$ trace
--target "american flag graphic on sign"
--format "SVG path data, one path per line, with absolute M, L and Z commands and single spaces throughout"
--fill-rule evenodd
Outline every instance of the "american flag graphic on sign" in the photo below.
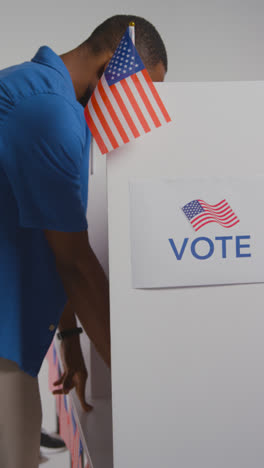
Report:
M 191 224 L 195 231 L 197 231 L 206 225 L 213 222 L 217 223 L 225 228 L 230 228 L 239 223 L 239 220 L 232 209 L 228 203 L 225 199 L 221 201 L 215 205 L 211 205 L 202 200 L 197 200 L 192 201 L 185 205 L 182 209 L 185 215 Z
M 85 109 L 85 117 L 88 125 L 102 154 L 105 154 L 112 150 L 117 148 L 163 124 L 171 121 L 170 117 L 129 35 L 129 28 L 128 28 L 106 69 Z

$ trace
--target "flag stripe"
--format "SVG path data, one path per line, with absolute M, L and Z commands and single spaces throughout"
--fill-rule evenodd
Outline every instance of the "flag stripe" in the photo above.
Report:
M 124 103 L 116 86 L 117 85 L 111 85 L 111 87 L 109 87 L 112 93 L 116 100 L 117 104 L 118 104 L 120 109 L 132 132 L 134 137 L 136 138 L 140 136 L 140 134 L 133 121 L 130 116 L 126 107 Z
M 227 204 L 227 203 L 226 199 L 223 199 L 222 201 L 214 205 L 211 205 L 207 203 L 203 200 L 198 200 L 198 202 L 207 206 L 207 207 L 214 208 L 218 207 L 219 208 L 223 203 Z
M 124 90 L 120 82 L 115 85 L 122 99 L 125 106 L 126 106 L 127 110 L 137 129 L 139 133 L 139 136 L 145 134 L 144 128 L 143 127 L 136 113 L 135 112 L 133 107 Z
M 199 219 L 199 221 L 194 223 L 192 221 L 191 224 L 195 227 L 196 227 L 203 222 L 208 219 L 212 219 L 216 222 L 222 223 L 224 225 L 228 225 L 228 224 L 236 219 L 237 219 L 237 217 L 233 215 L 226 221 L 222 221 L 210 216 Z
M 95 140 L 97 143 L 103 155 L 105 151 L 109 152 L 112 148 L 111 144 L 105 133 L 101 124 L 96 114 L 90 101 L 88 105 L 87 114 L 89 117 L 91 121 L 91 131 L 93 132 Z
M 222 210 L 214 210 L 206 208 L 204 208 L 205 212 L 214 214 L 215 215 L 220 217 L 220 219 L 223 215 L 224 216 L 229 213 L 233 211 L 232 210 L 229 205 Z
M 96 126 L 92 117 L 88 106 L 86 106 L 85 111 L 85 116 L 87 123 L 89 126 L 97 144 L 102 154 L 106 154 L 108 151 L 108 149 L 103 140 Z
M 144 90 L 160 122 L 163 124 L 166 122 L 164 117 L 156 101 L 153 96 L 152 92 L 151 92 L 148 84 L 146 81 L 142 72 L 138 72 L 137 75 Z
M 205 211 L 209 211 L 215 213 L 219 213 L 217 214 L 221 213 L 226 210 L 230 209 L 230 207 L 227 203 L 218 208 L 217 209 L 209 207 L 210 206 L 206 206 L 202 204 L 201 205 Z
M 208 210 L 206 210 L 203 212 L 198 214 L 197 216 L 193 217 L 191 221 L 192 223 L 197 221 L 198 219 L 208 215 L 220 220 L 221 221 L 227 220 L 229 216 L 230 218 L 230 215 L 235 215 L 235 213 L 231 210 L 233 209 L 230 209 L 224 213 L 220 216 Z
M 124 90 L 136 114 L 140 121 L 143 128 L 146 133 L 149 132 L 150 132 L 150 128 L 144 116 L 133 95 L 129 86 L 128 85 L 126 80 L 121 80 L 120 83 Z
M 105 77 L 104 73 L 101 79 L 102 86 L 117 116 L 122 124 L 123 127 L 128 137 L 129 141 L 134 138 L 134 136 L 120 108 L 105 78 Z
M 91 98 L 91 102 L 96 113 L 98 118 L 100 121 L 104 130 L 108 137 L 113 148 L 115 149 L 119 146 L 102 112 L 100 108 L 96 99 L 95 94 L 93 94 Z
M 223 226 L 223 227 L 227 227 L 235 221 L 238 219 L 235 216 L 231 221 L 230 219 L 228 223 L 224 223 L 220 221 L 216 220 L 212 218 L 206 218 L 202 220 L 200 221 L 202 222 L 196 223 L 198 224 L 193 226 L 196 228 L 205 223 L 210 221 L 211 222 L 215 222 Z
M 102 138 L 105 144 L 108 149 L 108 152 L 114 149 L 103 127 L 101 122 L 98 117 L 93 107 L 92 101 L 90 100 L 88 107 L 89 109 L 95 125 L 97 127 L 98 131 Z
M 128 143 L 129 139 L 113 107 L 109 98 L 106 93 L 102 83 L 101 79 L 98 84 L 98 90 L 103 101 L 115 125 L 124 143 Z
M 207 224 L 214 222 L 218 222 L 217 223 L 222 225 L 224 228 L 230 228 L 237 224 L 238 222 L 239 224 L 239 220 L 237 220 L 233 223 L 227 226 L 224 226 L 222 224 L 222 223 L 212 220 L 210 220 L 208 221 L 196 228 L 195 227 L 195 231 L 197 231 Z
M 100 109 L 114 137 L 115 138 L 118 145 L 119 146 L 123 144 L 123 141 L 118 131 L 116 126 L 109 113 L 109 111 L 104 102 L 99 92 L 98 86 L 94 92 L 94 95 Z
M 203 218 L 208 216 L 213 218 L 217 220 L 225 222 L 227 220 L 232 216 L 236 216 L 234 212 L 230 209 L 229 211 L 221 216 L 216 215 L 207 211 L 204 212 L 197 215 L 196 217 L 192 218 L 191 222 L 193 223 L 197 221 L 199 220 L 197 219 Z
M 213 221 L 223 224 L 221 225 L 226 225 L 231 224 L 229 223 L 233 221 L 238 218 L 233 214 L 229 216 L 227 221 L 224 221 L 213 216 L 205 216 L 200 219 L 196 222 L 191 221 L 191 224 L 195 227 L 206 220 L 210 219 L 215 220 Z
M 132 79 L 132 76 L 126 79 L 127 84 L 131 92 L 131 93 L 140 109 L 151 131 L 152 130 L 156 128 L 152 119 L 141 97 L 135 84 Z M 144 135 L 146 132 L 145 130 L 140 121 L 140 125 L 143 129 Z
M 155 126 L 156 127 L 162 126 L 156 114 L 148 97 L 145 92 L 141 83 L 137 75 L 138 74 L 135 74 L 131 76 L 131 78 L 134 83 L 141 98 L 144 103 L 149 114 L 152 119 Z
M 210 205 L 205 202 L 202 200 L 198 200 L 199 203 L 205 208 L 212 209 L 214 211 L 218 211 L 222 209 L 223 207 L 228 206 L 229 206 L 226 200 L 221 200 L 223 201 L 216 205 Z
M 142 72 L 143 75 L 157 103 L 167 123 L 171 121 L 171 119 L 160 97 L 146 69 L 143 69 Z

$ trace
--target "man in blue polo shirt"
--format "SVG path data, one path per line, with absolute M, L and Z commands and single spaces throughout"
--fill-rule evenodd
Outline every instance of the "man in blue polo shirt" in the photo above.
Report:
M 162 82 L 167 68 L 167 59 L 164 45 L 158 33 L 152 25 L 140 17 L 120 15 L 107 20 L 94 31 L 87 41 L 68 53 L 59 56 L 47 46 L 41 47 L 31 61 L 0 71 L 0 217 L 1 221 L 0 242 L 0 466 L 6 468 L 36 468 L 38 464 L 41 420 L 41 409 L 37 376 L 41 365 L 58 326 L 63 335 L 62 350 L 64 354 L 65 371 L 59 383 L 63 386 L 57 393 L 66 393 L 75 386 L 84 410 L 90 409 L 84 398 L 87 374 L 82 356 L 76 323 L 75 313 L 107 365 L 110 366 L 110 331 L 108 282 L 89 244 L 86 215 L 88 187 L 89 151 L 91 136 L 84 118 L 84 107 L 115 50 L 130 21 L 135 21 L 137 28 L 136 46 L 153 80 Z

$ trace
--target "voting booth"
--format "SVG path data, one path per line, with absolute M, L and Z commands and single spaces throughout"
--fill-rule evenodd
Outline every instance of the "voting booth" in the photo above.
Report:
M 263 221 L 262 217 L 264 160 L 263 122 L 264 118 L 264 84 L 260 82 L 160 83 L 157 88 L 172 118 L 171 123 L 107 155 L 107 180 L 111 309 L 113 437 L 114 468 L 224 468 L 258 467 L 263 465 L 264 406 L 263 401 L 264 390 L 263 359 L 264 352 L 263 275 Z M 188 203 L 201 200 L 209 205 L 207 210 L 215 222 L 205 222 L 199 231 L 195 230 L 183 209 Z M 221 204 L 224 199 L 232 211 L 226 214 Z
M 264 197 L 264 140 L 263 133 L 264 111 L 264 83 L 259 82 L 158 83 L 157 88 L 172 118 L 172 122 L 109 154 L 106 159 L 107 179 L 106 192 L 108 212 L 102 210 L 101 225 L 93 225 L 92 213 L 95 208 L 91 200 L 97 179 L 104 173 L 104 158 L 93 148 L 92 163 L 93 173 L 90 177 L 91 243 L 106 271 L 109 256 L 109 270 L 111 313 L 112 399 L 110 375 L 87 338 L 83 337 L 82 345 L 90 374 L 87 392 L 88 401 L 94 404 L 93 412 L 83 415 L 75 393 L 71 392 L 81 439 L 89 467 L 98 468 L 257 468 L 264 464 L 263 442 L 264 420 L 263 330 L 264 326 L 263 299 L 264 262 L 262 205 Z M 105 248 L 97 250 L 98 240 L 102 234 Z M 107 248 L 107 215 L 109 240 Z

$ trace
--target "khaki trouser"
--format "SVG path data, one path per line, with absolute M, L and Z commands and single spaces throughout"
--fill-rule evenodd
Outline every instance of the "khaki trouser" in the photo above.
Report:
M 37 377 L 33 377 L 21 370 L 15 362 L 0 357 L 0 468 L 38 468 L 39 464 L 40 442 L 40 436 L 42 416 L 38 379 Z

